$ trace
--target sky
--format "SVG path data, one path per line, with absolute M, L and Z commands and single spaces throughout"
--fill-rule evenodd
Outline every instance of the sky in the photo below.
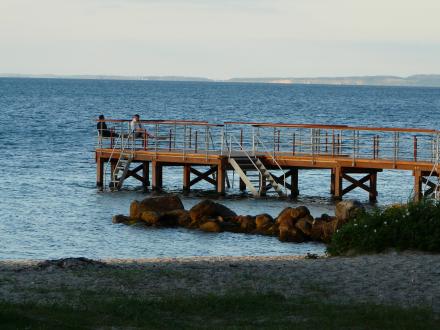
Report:
M 308 77 L 364 75 L 400 75 L 440 73 L 440 0 L 213 0 L 0 0 L 0 73 L 39 74 L 148 75 L 170 75 L 206 77 L 214 79 L 225 79 L 233 77 Z

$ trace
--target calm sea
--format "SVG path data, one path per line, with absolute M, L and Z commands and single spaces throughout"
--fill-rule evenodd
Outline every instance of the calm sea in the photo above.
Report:
M 133 181 L 127 189 L 117 193 L 99 193 L 95 188 L 94 144 L 96 135 L 94 118 L 101 113 L 108 117 L 127 118 L 137 112 L 145 119 L 181 119 L 208 120 L 213 122 L 236 121 L 256 121 L 440 128 L 440 88 L 371 87 L 174 82 L 43 79 L 0 79 L 0 134 L 1 148 L 0 165 L 2 172 L 0 187 L 0 258 L 52 258 L 70 256 L 84 256 L 93 258 L 116 257 L 166 257 L 204 255 L 268 255 L 322 253 L 325 248 L 319 244 L 282 244 L 276 238 L 226 233 L 209 234 L 181 229 L 158 229 L 111 224 L 112 214 L 127 213 L 130 200 L 146 197 Z M 325 212 L 332 213 L 333 206 L 329 198 L 329 173 L 320 171 L 300 171 L 300 200 L 294 203 L 270 198 L 260 200 L 238 197 L 236 187 L 230 191 L 233 196 L 220 201 L 241 214 L 266 212 L 275 215 L 286 205 L 308 204 L 315 216 Z M 412 191 L 412 173 L 386 171 L 378 175 L 379 203 L 384 204 L 406 201 Z M 179 191 L 181 183 L 180 169 L 166 170 L 165 185 L 169 191 Z M 185 206 L 190 207 L 202 199 L 201 191 L 184 198 Z M 355 191 L 349 196 L 366 202 L 368 196 L 364 193 Z

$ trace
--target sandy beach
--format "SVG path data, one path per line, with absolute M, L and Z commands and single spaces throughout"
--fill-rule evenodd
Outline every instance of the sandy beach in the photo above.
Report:
M 80 303 L 81 298 L 78 292 L 85 290 L 98 296 L 112 294 L 142 298 L 165 297 L 179 295 L 192 296 L 238 292 L 267 293 L 277 293 L 289 297 L 316 298 L 332 302 L 367 302 L 405 307 L 429 307 L 437 313 L 440 312 L 440 255 L 409 252 L 401 253 L 391 252 L 386 254 L 358 256 L 352 257 L 326 257 L 315 259 L 299 257 L 205 257 L 166 259 L 110 259 L 90 262 L 78 260 L 69 260 L 59 263 L 34 260 L 18 260 L 0 261 L 0 300 L 11 302 L 42 302 L 46 303 L 59 302 L 73 304 Z

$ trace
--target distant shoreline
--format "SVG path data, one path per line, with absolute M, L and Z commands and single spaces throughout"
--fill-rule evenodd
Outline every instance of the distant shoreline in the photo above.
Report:
M 295 85 L 318 85 L 341 86 L 363 86 L 406 87 L 440 88 L 440 75 L 414 75 L 406 77 L 392 76 L 363 76 L 331 77 L 300 78 L 280 77 L 242 78 L 234 78 L 222 80 L 217 80 L 208 78 L 200 77 L 170 76 L 129 76 L 107 75 L 64 75 L 46 74 L 38 75 L 16 74 L 10 74 L 2 73 L 0 78 L 37 79 L 59 79 L 82 80 L 110 80 L 133 81 L 155 81 L 178 82 L 199 82 L 222 83 L 257 83 L 272 84 Z

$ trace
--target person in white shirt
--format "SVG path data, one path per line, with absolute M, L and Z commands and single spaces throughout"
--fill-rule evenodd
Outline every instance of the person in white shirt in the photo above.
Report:
M 144 129 L 142 124 L 140 121 L 140 116 L 137 114 L 135 114 L 132 119 L 131 123 L 130 124 L 131 133 L 137 138 L 142 138 L 144 135 L 145 130 Z
M 148 133 L 141 123 L 139 114 L 135 114 L 133 117 L 131 122 L 130 125 L 131 132 L 135 138 L 144 138 L 145 133 L 148 138 L 154 138 L 154 136 Z

